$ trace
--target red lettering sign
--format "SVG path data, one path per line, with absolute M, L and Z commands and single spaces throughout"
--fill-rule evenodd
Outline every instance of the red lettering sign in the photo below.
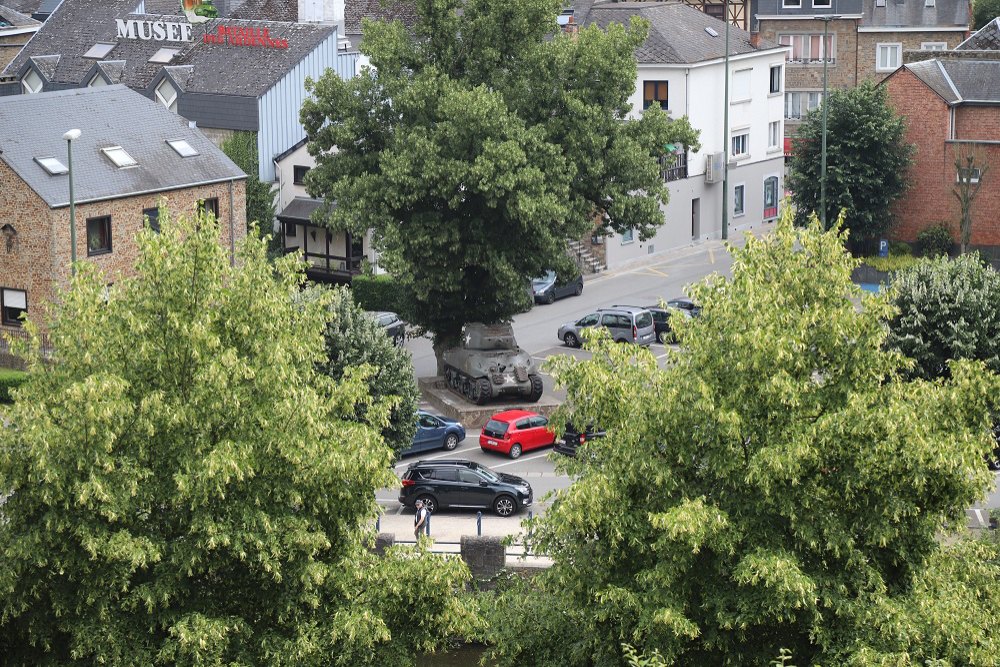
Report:
M 203 43 L 210 44 L 225 44 L 231 46 L 240 46 L 279 49 L 288 49 L 288 40 L 280 38 L 270 38 L 268 28 L 239 27 L 219 25 L 215 34 L 206 32 L 203 36 Z

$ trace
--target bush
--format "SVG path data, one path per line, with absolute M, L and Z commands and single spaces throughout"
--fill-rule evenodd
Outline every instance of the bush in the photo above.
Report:
M 878 271 L 887 272 L 892 272 L 899 271 L 910 268 L 916 264 L 921 260 L 910 255 L 891 255 L 887 257 L 870 257 L 864 258 L 863 263 Z
M 891 240 L 889 243 L 889 256 L 913 256 L 912 248 L 910 244 L 905 242 Z
M 13 403 L 13 399 L 11 391 L 22 384 L 27 380 L 27 374 L 23 372 L 14 370 L 0 369 L 0 404 L 5 403 Z
M 373 276 L 369 275 L 358 275 L 353 277 L 350 288 L 355 302 L 365 310 L 376 311 L 387 311 L 400 312 L 404 301 L 401 292 L 399 283 L 387 274 Z
M 917 237 L 917 243 L 923 256 L 932 257 L 949 254 L 954 243 L 951 232 L 945 223 L 937 223 L 929 226 L 919 233 Z

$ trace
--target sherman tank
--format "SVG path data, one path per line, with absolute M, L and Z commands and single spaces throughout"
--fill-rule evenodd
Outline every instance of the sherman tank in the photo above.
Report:
M 481 323 L 469 323 L 463 330 L 462 346 L 446 349 L 443 355 L 445 378 L 450 389 L 479 405 L 502 396 L 520 396 L 531 402 L 537 402 L 542 395 L 543 383 L 531 356 L 516 345 L 511 324 L 486 325 Z

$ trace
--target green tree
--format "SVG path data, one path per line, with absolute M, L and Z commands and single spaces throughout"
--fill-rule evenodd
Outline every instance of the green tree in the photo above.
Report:
M 888 101 L 886 88 L 867 80 L 852 90 L 832 90 L 824 103 L 827 107 L 827 149 L 826 220 L 831 224 L 841 210 L 846 211 L 846 226 L 850 233 L 850 240 L 855 242 L 876 238 L 889 229 L 892 223 L 891 205 L 906 191 L 912 146 L 905 142 L 906 121 L 894 111 Z M 797 222 L 804 225 L 813 211 L 820 215 L 822 124 L 820 109 L 810 113 L 799 129 L 792 156 L 788 182 L 797 211 Z
M 250 231 L 253 227 L 253 223 L 257 223 L 258 233 L 262 235 L 272 235 L 270 249 L 272 256 L 279 250 L 277 238 L 273 233 L 272 227 L 275 215 L 275 191 L 272 184 L 261 180 L 258 176 L 259 172 L 259 162 L 257 150 L 257 133 L 250 131 L 237 131 L 225 139 L 221 145 L 223 152 L 241 169 L 247 174 L 246 189 L 246 220 Z
M 410 353 L 405 349 L 394 344 L 381 327 L 355 303 L 348 287 L 336 287 L 331 290 L 316 287 L 319 293 L 332 292 L 329 296 L 324 296 L 330 303 L 325 335 L 327 359 L 321 366 L 321 370 L 336 380 L 340 380 L 355 369 L 364 366 L 371 370 L 365 379 L 369 393 L 377 405 L 384 403 L 390 408 L 388 419 L 381 428 L 383 441 L 397 452 L 409 447 L 416 428 L 415 415 L 419 400 L 419 392 L 415 381 Z M 359 403 L 356 407 L 358 420 L 367 421 L 368 403 Z
M 978 30 L 1000 15 L 1000 0 L 974 0 L 972 5 L 973 15 L 973 29 Z
M 377 508 L 373 491 L 396 481 L 389 468 L 394 456 L 378 435 L 387 415 L 368 394 L 365 369 L 348 372 L 337 382 L 315 370 L 326 358 L 323 334 L 328 305 L 321 299 L 302 304 L 296 297 L 304 278 L 294 258 L 268 263 L 263 242 L 250 236 L 241 248 L 237 267 L 230 267 L 217 224 L 208 218 L 171 221 L 161 212 L 161 233 L 140 232 L 137 277 L 118 281 L 105 297 L 104 280 L 94 266 L 82 262 L 69 290 L 62 294 L 47 325 L 55 356 L 45 360 L 39 350 L 36 324 L 31 322 L 30 379 L 18 392 L 0 448 L 0 487 L 7 499 L 0 509 L 0 652 L 4 665 L 408 665 L 419 651 L 433 650 L 474 621 L 456 592 L 469 578 L 462 562 L 398 548 L 381 559 L 370 551 Z M 368 402 L 367 423 L 356 421 L 355 405 Z
M 948 361 L 960 359 L 982 360 L 992 372 L 1000 372 L 1000 274 L 982 262 L 977 253 L 950 259 L 946 257 L 923 261 L 910 269 L 897 274 L 892 284 L 891 299 L 895 309 L 889 322 L 888 345 L 915 361 L 910 373 L 915 377 L 933 379 L 950 375 Z
M 545 636 L 490 621 L 498 664 L 617 666 L 625 664 L 623 642 L 646 656 L 658 651 L 668 665 L 763 665 L 790 654 L 797 664 L 844 665 L 855 659 L 861 640 L 870 640 L 872 608 L 895 603 L 934 607 L 933 592 L 918 593 L 929 562 L 943 556 L 937 535 L 965 521 L 964 509 L 984 496 L 992 477 L 981 459 L 989 447 L 988 416 L 999 382 L 975 362 L 957 362 L 950 380 L 906 382 L 902 355 L 885 349 L 885 321 L 891 310 L 884 296 L 864 295 L 849 279 L 855 263 L 843 250 L 843 232 L 821 230 L 817 222 L 798 230 L 787 215 L 770 236 L 734 250 L 733 278 L 713 277 L 691 291 L 703 307 L 702 316 L 679 324 L 681 349 L 663 370 L 649 351 L 613 344 L 600 331 L 592 361 L 556 358 L 549 367 L 569 395 L 563 418 L 605 426 L 609 435 L 583 444 L 576 458 L 560 464 L 577 478 L 531 526 L 530 549 L 551 555 L 555 565 L 535 580 L 552 610 Z M 949 629 L 987 606 L 959 614 L 937 605 L 940 644 L 926 649 L 933 656 L 959 655 L 960 644 L 948 641 Z M 922 642 L 913 620 L 894 629 L 895 641 L 871 649 L 876 658 L 862 664 L 890 664 L 877 660 Z M 961 632 L 983 650 L 997 647 L 998 633 Z M 558 640 L 572 659 L 530 661 Z M 983 566 L 1000 577 L 996 561 Z M 977 606 L 976 591 L 962 599 Z
M 566 241 L 588 234 L 595 226 L 622 231 L 634 228 L 641 239 L 649 238 L 664 221 L 660 207 L 668 198 L 657 161 L 671 143 L 698 149 L 697 135 L 685 118 L 671 121 L 658 107 L 629 120 L 629 98 L 636 85 L 637 67 L 634 52 L 648 34 L 645 22 L 585 29 L 572 36 L 559 33 L 555 19 L 561 7 L 559 0 L 417 0 L 418 22 L 411 32 L 399 23 L 366 22 L 363 49 L 373 66 L 346 82 L 332 72 L 309 86 L 312 95 L 303 106 L 302 118 L 317 165 L 306 178 L 311 193 L 337 205 L 321 212 L 331 227 L 361 233 L 370 227 L 383 254 L 381 260 L 409 296 L 405 319 L 433 333 L 437 355 L 459 338 L 463 324 L 474 320 L 492 323 L 508 319 L 528 305 L 525 280 L 550 268 L 569 273 Z

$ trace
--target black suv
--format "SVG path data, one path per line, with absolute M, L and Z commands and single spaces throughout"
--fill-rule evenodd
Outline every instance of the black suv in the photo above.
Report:
M 475 462 L 466 460 L 436 460 L 432 461 L 419 461 L 410 465 L 402 477 L 399 503 L 412 508 L 417 500 L 421 500 L 432 513 L 439 508 L 451 507 L 462 508 L 491 508 L 498 516 L 507 517 L 532 504 L 533 494 L 530 484 L 520 477 L 496 472 Z
M 556 440 L 554 446 L 554 451 L 569 456 L 576 456 L 577 448 L 588 440 L 605 437 L 606 432 L 592 425 L 588 425 L 582 433 L 572 423 L 567 423 L 562 437 Z

